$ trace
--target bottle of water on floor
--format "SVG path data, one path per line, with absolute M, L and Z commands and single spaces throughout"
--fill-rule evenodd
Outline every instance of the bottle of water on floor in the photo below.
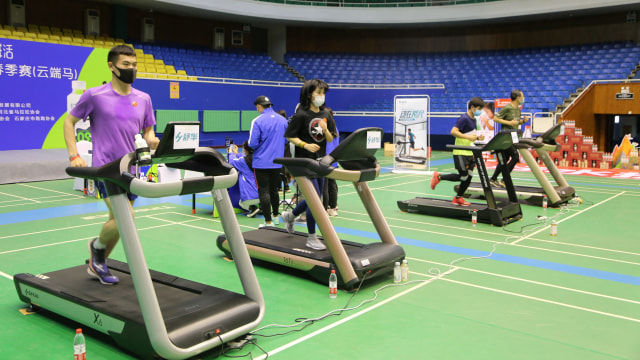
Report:
M 74 348 L 74 360 L 85 360 L 86 358 L 86 350 L 85 339 L 83 335 L 81 327 L 76 330 L 76 335 L 75 335 L 73 344 Z
M 544 195 L 543 199 L 542 200 L 542 206 L 543 210 L 547 210 L 548 204 L 548 200 L 547 195 Z
M 332 269 L 331 272 L 329 279 L 329 290 L 330 298 L 337 298 L 337 276 L 335 270 Z
M 401 281 L 403 282 L 407 282 L 408 280 L 408 276 L 409 270 L 408 261 L 405 259 L 404 259 L 401 265 Z
M 395 262 L 394 269 L 394 283 L 400 283 L 402 279 L 400 262 Z

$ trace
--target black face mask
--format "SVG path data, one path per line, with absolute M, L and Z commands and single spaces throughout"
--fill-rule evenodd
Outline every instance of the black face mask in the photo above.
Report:
M 120 74 L 119 76 L 114 73 L 116 72 L 113 72 L 116 77 L 123 82 L 127 84 L 132 84 L 136 78 L 137 70 L 133 68 L 122 69 L 114 65 L 114 67 L 118 70 Z

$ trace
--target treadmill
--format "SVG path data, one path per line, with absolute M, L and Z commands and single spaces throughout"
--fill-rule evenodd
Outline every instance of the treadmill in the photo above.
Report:
M 383 131 L 379 128 L 361 128 L 352 133 L 329 154 L 317 160 L 298 158 L 278 158 L 274 162 L 284 165 L 294 177 L 315 219 L 327 249 L 319 251 L 305 247 L 308 233 L 295 231 L 292 235 L 284 229 L 273 227 L 266 227 L 244 233 L 245 243 L 252 258 L 307 272 L 313 278 L 325 285 L 332 267 L 338 275 L 338 287 L 348 290 L 355 288 L 364 278 L 369 279 L 393 272 L 394 263 L 404 260 L 405 255 L 404 250 L 399 246 L 370 189 L 367 182 L 379 177 L 380 167 L 374 155 L 381 146 Z M 309 178 L 324 177 L 342 181 L 352 182 L 382 242 L 366 244 L 340 240 L 320 199 Z M 217 245 L 229 257 L 229 244 L 226 235 L 219 235 Z M 330 165 L 337 160 L 343 169 L 336 169 Z
M 473 203 L 468 206 L 453 205 L 450 200 L 422 197 L 397 202 L 399 209 L 404 212 L 414 212 L 429 215 L 471 220 L 473 209 L 477 210 L 477 218 L 478 222 L 490 223 L 497 226 L 503 226 L 522 218 L 521 208 L 514 189 L 510 174 L 504 174 L 504 180 L 508 196 L 506 200 L 497 202 L 489 183 L 489 178 L 482 155 L 483 151 L 495 151 L 500 163 L 504 165 L 504 157 L 503 152 L 509 148 L 513 143 L 518 141 L 517 131 L 503 130 L 484 145 L 463 146 L 459 145 L 446 145 L 450 149 L 471 150 L 481 182 L 486 203 Z
M 407 155 L 405 155 L 406 151 L 406 146 L 411 143 L 408 141 L 398 140 L 396 143 L 396 149 L 399 149 L 395 152 L 397 153 L 395 158 L 396 162 L 401 162 L 417 164 L 424 165 L 426 162 L 426 157 L 422 157 Z
M 548 206 L 557 206 L 567 202 L 575 196 L 575 191 L 567 182 L 549 155 L 549 151 L 558 151 L 560 146 L 556 141 L 557 136 L 564 134 L 564 124 L 560 123 L 555 125 L 539 136 L 535 138 L 520 138 L 518 143 L 514 144 L 536 178 L 541 187 L 531 186 L 524 186 L 516 185 L 515 188 L 517 196 L 522 202 L 534 205 L 541 206 L 545 195 L 548 197 Z M 534 149 L 547 168 L 556 183 L 555 187 L 545 175 L 529 150 L 530 148 Z M 473 182 L 465 192 L 465 196 L 482 196 L 484 192 L 481 184 L 477 182 Z M 492 189 L 496 197 L 506 197 L 508 192 L 503 188 L 493 187 Z M 457 192 L 458 185 L 454 188 Z
M 87 274 L 87 264 L 37 275 L 26 273 L 14 275 L 14 282 L 20 299 L 35 309 L 41 308 L 58 314 L 110 336 L 119 346 L 143 358 L 183 359 L 194 356 L 250 332 L 262 321 L 265 307 L 263 296 L 249 256 L 226 189 L 237 182 L 237 173 L 218 152 L 210 148 L 199 147 L 183 148 L 185 128 L 191 135 L 199 132 L 199 122 L 169 123 L 156 152 L 152 156 L 153 163 L 166 163 L 170 167 L 205 172 L 203 177 L 165 183 L 148 183 L 129 173 L 137 161 L 135 152 L 127 154 L 120 159 L 98 168 L 66 168 L 67 173 L 72 176 L 104 181 L 111 200 L 114 215 L 123 243 L 127 263 L 108 259 L 107 265 L 120 280 L 119 285 L 105 286 Z M 229 238 L 230 247 L 243 288 L 244 295 L 148 269 L 126 192 L 152 198 L 196 193 L 211 190 L 225 232 Z

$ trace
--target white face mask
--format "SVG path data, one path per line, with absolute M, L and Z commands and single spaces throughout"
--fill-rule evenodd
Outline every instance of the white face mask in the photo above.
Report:
M 325 102 L 325 96 L 323 95 L 321 96 L 315 96 L 312 102 L 316 107 L 318 107 L 322 106 Z

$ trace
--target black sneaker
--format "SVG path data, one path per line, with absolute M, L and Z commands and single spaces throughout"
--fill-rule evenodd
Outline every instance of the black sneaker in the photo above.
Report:
M 249 208 L 249 213 L 248 211 L 247 217 L 252 218 L 256 216 L 259 212 L 260 211 L 259 207 L 255 206 L 256 205 L 251 205 Z
M 98 238 L 95 238 L 89 241 L 89 249 L 90 253 L 89 266 L 87 269 L 88 274 L 92 276 L 97 278 L 102 284 L 109 285 L 117 284 L 120 281 L 117 277 L 111 274 L 106 264 L 105 253 L 105 249 L 95 249 L 93 246 L 94 241 L 98 241 Z

